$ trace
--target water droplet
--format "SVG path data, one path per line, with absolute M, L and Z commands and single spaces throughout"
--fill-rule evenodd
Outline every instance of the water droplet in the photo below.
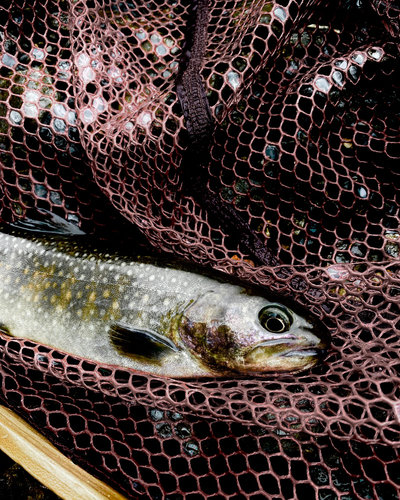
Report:
M 348 253 L 344 252 L 340 252 L 336 254 L 335 259 L 337 263 L 348 263 L 351 261 L 350 256 Z
M 344 77 L 342 72 L 338 71 L 334 71 L 332 75 L 332 78 L 334 82 L 338 85 L 342 87 L 344 83 Z
M 228 73 L 228 80 L 229 84 L 234 90 L 240 86 L 241 80 L 239 74 L 236 72 L 232 71 Z
M 366 58 L 364 54 L 360 53 L 356 53 L 352 56 L 352 60 L 356 62 L 357 64 L 362 65 L 365 61 Z
M 121 76 L 121 70 L 114 66 L 112 66 L 108 69 L 107 73 L 113 78 L 117 78 Z
M 111 56 L 112 58 L 117 59 L 121 57 L 121 55 L 120 51 L 116 50 L 112 50 L 111 52 Z
M 279 7 L 276 7 L 274 11 L 275 16 L 283 22 L 285 21 L 287 17 L 287 13 L 286 12 L 283 8 Z
M 50 108 L 52 103 L 51 99 L 45 97 L 41 97 L 39 100 L 39 103 L 40 107 L 45 108 L 43 109 Z
M 76 123 L 77 116 L 76 112 L 72 111 L 69 111 L 68 114 L 68 122 L 73 125 Z
M 142 40 L 146 38 L 146 33 L 143 31 L 141 30 L 136 33 L 136 37 L 140 40 Z
M 10 120 L 13 124 L 17 124 L 21 123 L 22 119 L 22 115 L 19 112 L 15 111 L 11 111 L 10 114 Z
M 278 160 L 279 156 L 279 152 L 277 147 L 276 146 L 268 145 L 265 150 L 265 153 L 267 157 L 274 161 Z
M 156 408 L 157 409 L 151 409 L 150 412 L 150 416 L 153 421 L 159 421 L 163 419 L 164 417 L 164 412 Z
M 35 193 L 38 197 L 45 198 L 47 197 L 47 190 L 45 186 L 41 185 L 36 185 L 35 188 Z
M 148 125 L 151 121 L 151 114 L 146 112 L 142 112 L 139 116 L 137 120 L 138 123 L 144 126 Z
M 29 104 L 25 104 L 24 108 L 24 112 L 27 117 L 37 117 L 38 115 L 38 109 L 36 105 L 35 104 L 31 104 L 27 103 Z
M 8 54 L 4 54 L 2 58 L 2 63 L 6 66 L 11 68 L 15 66 L 17 62 L 16 59 Z
M 318 77 L 315 81 L 315 84 L 317 88 L 323 92 L 328 93 L 331 88 L 331 84 L 327 79 L 322 77 Z
M 356 186 L 356 192 L 360 197 L 365 199 L 366 198 L 368 197 L 368 192 L 364 187 L 360 186 Z
M 154 34 L 152 35 L 151 35 L 150 39 L 154 44 L 158 44 L 161 43 L 162 40 L 160 36 L 155 34 Z
M 42 74 L 38 71 L 35 71 L 30 74 L 30 75 L 31 80 L 38 80 L 42 78 Z M 37 85 L 37 83 L 30 81 L 28 83 L 28 87 L 31 88 L 38 88 L 31 85 Z
M 125 128 L 128 130 L 132 130 L 134 127 L 133 123 L 129 121 L 129 123 L 128 121 L 125 125 Z
M 36 103 L 39 101 L 40 97 L 40 96 L 39 92 L 31 90 L 30 90 L 25 93 L 25 101 L 27 102 Z
M 88 67 L 82 70 L 80 74 L 83 81 L 87 81 L 86 82 L 94 80 L 96 75 L 94 71 L 90 68 Z
M 106 110 L 107 106 L 106 101 L 101 97 L 96 97 L 93 101 L 93 107 L 100 113 Z
M 69 70 L 71 65 L 69 61 L 60 61 L 58 64 L 59 68 L 63 70 Z
M 184 442 L 183 448 L 186 454 L 190 456 L 191 457 L 199 454 L 200 451 L 199 448 L 198 444 L 194 441 L 192 440 L 190 440 L 185 443 Z
M 181 413 L 176 412 L 170 413 L 172 412 L 168 412 L 167 414 L 169 418 L 174 421 L 182 420 L 183 417 Z
M 67 216 L 67 220 L 77 224 L 79 224 L 80 221 L 78 216 L 74 214 L 68 214 Z
M 398 231 L 394 231 L 388 230 L 389 231 L 385 231 L 385 237 L 388 239 L 395 240 L 399 239 L 400 233 Z
M 175 431 L 177 435 L 180 439 L 185 439 L 191 436 L 192 434 L 191 428 L 187 425 L 183 423 L 179 423 L 175 428 Z
M 92 122 L 95 118 L 93 113 L 91 110 L 87 109 L 83 112 L 82 121 L 88 123 Z
M 53 105 L 53 112 L 55 116 L 62 118 L 64 118 L 67 113 L 66 107 L 62 104 L 57 103 Z
M 76 61 L 76 65 L 81 68 L 89 66 L 90 62 L 90 57 L 85 53 L 81 53 L 78 57 Z
M 65 131 L 66 127 L 66 123 L 62 120 L 58 118 L 55 118 L 53 122 L 53 126 L 56 132 L 60 132 L 61 133 Z
M 334 266 L 329 266 L 326 270 L 326 271 L 330 278 L 337 280 L 342 280 L 348 277 L 349 273 L 349 272 L 344 266 L 338 265 L 332 265 Z
M 345 70 L 346 69 L 347 69 L 348 64 L 346 60 L 341 59 L 341 60 L 336 61 L 334 64 L 341 69 Z
M 390 256 L 396 258 L 399 256 L 399 245 L 396 243 L 392 242 L 388 242 L 385 246 L 385 252 Z
M 364 257 L 366 252 L 366 248 L 365 245 L 357 243 L 355 243 L 351 246 L 350 250 L 353 255 L 357 257 Z
M 171 436 L 172 434 L 172 430 L 169 424 L 165 423 L 159 423 L 161 424 L 157 424 L 156 428 L 159 435 L 163 438 L 167 438 Z
M 160 55 L 162 56 L 166 54 L 167 53 L 167 49 L 162 45 L 160 45 L 156 48 L 156 52 Z
M 50 195 L 50 200 L 56 205 L 62 205 L 62 200 L 60 194 L 57 192 L 51 192 Z
M 37 60 L 42 60 L 45 58 L 45 54 L 44 51 L 37 48 L 34 48 L 32 51 L 32 57 Z
M 382 50 L 378 48 L 370 48 L 367 53 L 368 53 L 369 56 L 375 60 L 379 61 L 383 56 L 383 50 Z

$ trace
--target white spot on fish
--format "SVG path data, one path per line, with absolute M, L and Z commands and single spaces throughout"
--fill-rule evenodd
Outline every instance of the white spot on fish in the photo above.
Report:
M 45 54 L 44 51 L 36 48 L 35 47 L 32 51 L 32 57 L 37 60 L 43 60 L 45 58 Z
M 21 123 L 22 121 L 22 116 L 19 112 L 15 111 L 11 111 L 10 116 L 10 120 L 13 124 L 17 125 Z
M 138 116 L 137 121 L 140 125 L 147 126 L 152 120 L 151 114 L 146 112 L 143 112 Z

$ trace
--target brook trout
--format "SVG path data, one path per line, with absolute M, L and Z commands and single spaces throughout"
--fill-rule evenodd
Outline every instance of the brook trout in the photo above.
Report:
M 80 242 L 63 240 L 28 239 L 11 234 L 0 233 L 0 327 L 12 336 L 30 339 L 87 359 L 168 377 L 179 378 L 222 376 L 266 375 L 272 372 L 298 372 L 312 367 L 329 344 L 329 334 L 320 322 L 306 312 L 297 312 L 280 303 L 270 301 L 250 289 L 196 273 L 162 266 L 148 260 L 126 260 L 92 251 Z

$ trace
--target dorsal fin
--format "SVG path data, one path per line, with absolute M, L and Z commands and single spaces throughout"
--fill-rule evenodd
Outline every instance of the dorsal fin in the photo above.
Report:
M 119 323 L 115 323 L 111 325 L 109 332 L 110 341 L 114 348 L 122 355 L 136 358 L 143 358 L 149 361 L 156 362 L 165 356 L 174 352 L 178 352 L 179 348 L 168 338 L 160 334 L 150 330 L 145 330 L 136 328 L 130 325 Z

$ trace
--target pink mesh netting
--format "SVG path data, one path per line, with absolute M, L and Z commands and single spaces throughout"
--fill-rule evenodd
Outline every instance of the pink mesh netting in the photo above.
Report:
M 181 382 L 96 364 L 29 341 L 0 336 L 2 401 L 36 426 L 75 461 L 132 498 L 292 499 L 398 499 L 400 483 L 400 370 L 399 353 L 400 239 L 399 216 L 400 102 L 398 47 L 400 6 L 394 1 L 315 1 L 220 1 L 208 3 L 199 74 L 211 115 L 207 160 L 197 167 L 217 205 L 238 214 L 245 227 L 275 256 L 277 265 L 264 266 L 236 234 L 225 227 L 191 189 L 191 135 L 176 87 L 193 9 L 193 2 L 67 1 L 3 0 L 0 10 L 0 131 L 1 218 L 6 222 L 33 215 L 41 207 L 80 225 L 89 235 L 146 241 L 158 250 L 218 269 L 296 299 L 323 320 L 332 333 L 332 348 L 323 364 L 304 374 L 257 379 L 214 380 Z

